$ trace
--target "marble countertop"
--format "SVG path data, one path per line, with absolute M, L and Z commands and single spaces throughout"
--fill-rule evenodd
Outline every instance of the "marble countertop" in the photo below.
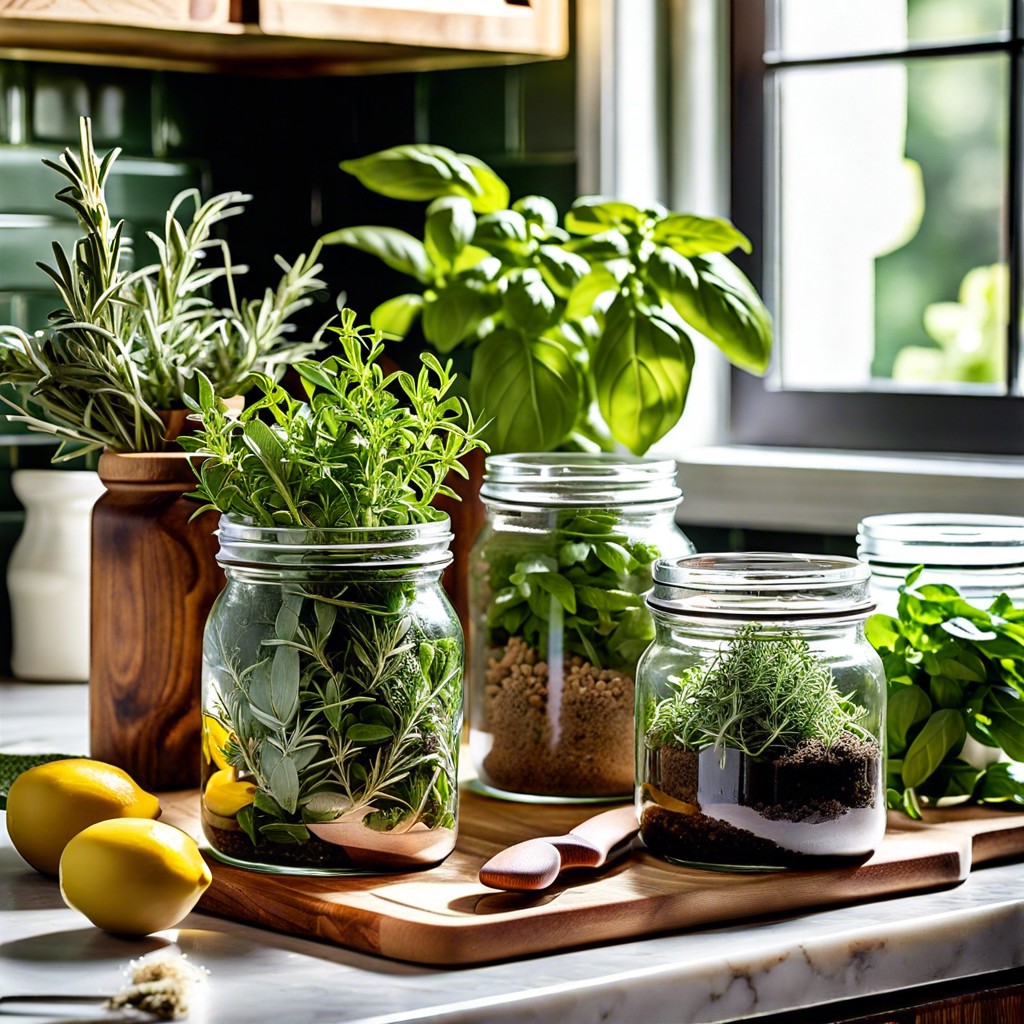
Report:
M 395 1024 L 406 1021 L 488 1022 L 558 1021 L 563 1024 L 603 1021 L 721 1023 L 1024 966 L 1024 863 L 982 868 L 958 888 L 781 919 L 770 919 L 471 968 L 443 970 L 400 964 L 195 913 L 178 928 L 139 940 L 118 939 L 101 932 L 63 904 L 56 883 L 28 870 L 11 846 L 4 829 L 0 841 L 0 995 L 116 992 L 131 959 L 180 952 L 209 971 L 188 1018 L 194 1024 L 341 1024 Z M 0 684 L 0 748 L 5 751 L 86 750 L 87 689 L 83 686 Z M 14 1022 L 129 1019 L 93 1008 L 20 1016 L 0 1005 L 0 1020 Z

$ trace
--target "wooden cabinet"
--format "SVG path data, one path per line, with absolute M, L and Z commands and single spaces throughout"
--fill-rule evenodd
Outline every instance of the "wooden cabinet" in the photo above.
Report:
M 357 74 L 505 63 L 562 57 L 568 48 L 568 0 L 0 0 L 0 57 L 114 64 L 123 66 L 281 74 Z

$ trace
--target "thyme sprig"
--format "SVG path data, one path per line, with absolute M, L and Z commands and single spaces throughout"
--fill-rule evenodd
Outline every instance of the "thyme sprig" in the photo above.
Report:
M 467 475 L 459 460 L 472 449 L 484 446 L 463 400 L 450 393 L 456 377 L 431 354 L 421 355 L 422 367 L 415 377 L 401 370 L 386 374 L 378 361 L 383 352 L 380 333 L 356 325 L 353 310 L 343 310 L 336 332 L 341 353 L 320 362 L 305 360 L 295 364 L 309 401 L 300 402 L 264 375 L 254 380 L 262 396 L 237 416 L 225 408 L 210 383 L 200 377 L 199 400 L 185 399 L 202 424 L 194 435 L 180 439 L 185 449 L 199 456 L 197 496 L 209 507 L 264 527 L 339 528 L 403 525 L 440 518 L 430 504 L 439 494 L 454 496 L 445 479 L 450 472 Z
M 756 758 L 792 751 L 802 739 L 818 739 L 830 746 L 846 731 L 865 739 L 870 734 L 858 723 L 868 712 L 836 689 L 830 668 L 811 652 L 806 641 L 789 632 L 769 633 L 757 622 L 740 629 L 734 639 L 720 649 L 709 662 L 693 666 L 672 682 L 672 693 L 655 705 L 647 733 L 647 744 L 652 747 L 667 745 L 699 750 L 714 746 L 724 759 L 727 747 Z
M 42 161 L 68 181 L 55 198 L 72 210 L 84 233 L 69 252 L 53 244 L 54 266 L 39 264 L 55 285 L 63 306 L 50 315 L 50 329 L 32 335 L 14 327 L 0 327 L 0 383 L 12 386 L 13 396 L 2 399 L 15 411 L 7 418 L 62 439 L 57 461 L 105 447 L 114 451 L 161 451 L 168 445 L 159 411 L 183 408 L 185 395 L 195 395 L 200 371 L 225 398 L 245 391 L 254 370 L 280 377 L 286 364 L 321 348 L 320 337 L 298 345 L 289 336 L 291 318 L 325 288 L 319 277 L 318 246 L 292 263 L 277 259 L 284 273 L 278 285 L 255 300 L 238 300 L 235 278 L 248 268 L 233 264 L 228 244 L 213 234 L 222 222 L 241 213 L 250 196 L 230 191 L 204 201 L 195 189 L 179 193 L 166 213 L 162 236 L 148 233 L 159 255 L 156 263 L 132 271 L 123 220 L 113 224 L 105 193 L 106 180 L 120 152 L 116 148 L 100 159 L 94 150 L 89 119 L 81 119 L 80 153 L 67 149 L 57 161 Z M 228 305 L 218 306 L 209 292 L 216 281 L 227 291 Z

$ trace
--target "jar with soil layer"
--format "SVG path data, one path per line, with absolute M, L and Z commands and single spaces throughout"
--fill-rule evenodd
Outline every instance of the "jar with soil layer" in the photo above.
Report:
M 673 523 L 680 496 L 673 461 L 596 454 L 545 453 L 489 456 L 481 495 L 487 508 L 487 522 L 472 554 L 470 644 L 470 750 L 480 789 L 507 798 L 563 801 L 620 799 L 632 793 L 634 774 L 633 735 L 635 666 L 653 636 L 655 627 L 642 599 L 651 583 L 651 567 L 657 557 L 693 552 L 692 546 Z
M 643 840 L 652 852 L 675 863 L 726 870 L 767 870 L 820 867 L 861 862 L 873 853 L 885 830 L 883 735 L 885 688 L 881 664 L 864 635 L 863 624 L 873 607 L 867 597 L 867 569 L 851 559 L 753 553 L 741 553 L 659 561 L 654 568 L 655 586 L 647 601 L 653 611 L 658 635 L 639 665 L 637 715 L 637 802 Z

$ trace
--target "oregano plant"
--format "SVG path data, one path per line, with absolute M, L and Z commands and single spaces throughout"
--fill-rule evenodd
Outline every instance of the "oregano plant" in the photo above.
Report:
M 451 368 L 424 353 L 420 373 L 384 372 L 380 334 L 356 325 L 354 312 L 345 310 L 335 331 L 339 353 L 320 362 L 305 360 L 295 366 L 306 400 L 297 399 L 268 377 L 256 378 L 258 397 L 240 413 L 229 411 L 204 378 L 192 406 L 200 428 L 181 442 L 195 458 L 198 499 L 222 513 L 221 543 L 228 570 L 228 586 L 209 618 L 204 651 L 206 674 L 204 825 L 215 851 L 242 862 L 330 870 L 424 865 L 441 859 L 454 845 L 464 646 L 458 621 L 440 591 L 438 576 L 447 559 L 447 520 L 431 504 L 439 494 L 449 494 L 448 473 L 464 473 L 459 460 L 482 443 L 464 401 L 453 395 Z

